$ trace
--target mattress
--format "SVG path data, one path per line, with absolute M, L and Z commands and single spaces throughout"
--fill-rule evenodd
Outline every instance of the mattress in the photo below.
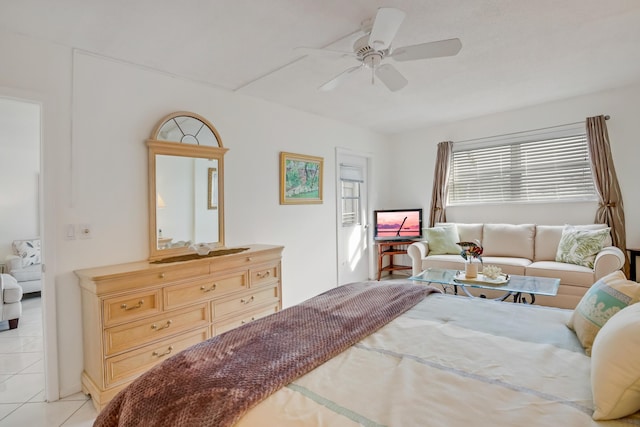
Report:
M 640 425 L 640 413 L 615 421 L 597 422 L 592 420 L 593 407 L 590 380 L 590 363 L 575 335 L 565 324 L 572 311 L 547 307 L 508 303 L 450 295 L 432 294 L 397 318 L 332 359 L 274 393 L 245 414 L 236 425 L 243 427 L 274 426 L 501 426 L 605 426 Z

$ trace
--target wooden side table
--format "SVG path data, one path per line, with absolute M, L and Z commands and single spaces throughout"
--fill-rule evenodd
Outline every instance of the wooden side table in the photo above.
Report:
M 630 280 L 636 281 L 636 257 L 640 256 L 640 249 L 628 248 L 627 249 L 628 253 L 629 251 L 630 257 Z
M 403 241 L 377 241 L 376 244 L 378 248 L 378 271 L 377 280 L 379 281 L 381 277 L 381 273 L 384 271 L 411 270 L 412 266 L 394 264 L 393 255 L 407 255 L 407 246 L 413 242 L 409 240 Z M 389 264 L 383 267 L 383 260 L 385 256 L 390 256 Z

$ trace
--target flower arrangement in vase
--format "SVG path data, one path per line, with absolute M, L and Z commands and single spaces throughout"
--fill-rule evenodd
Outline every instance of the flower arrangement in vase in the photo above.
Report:
M 475 259 L 479 260 L 481 264 L 483 263 L 482 258 L 483 249 L 478 240 L 475 242 L 460 242 L 456 243 L 462 248 L 460 254 L 465 261 L 465 278 L 476 278 L 478 273 L 478 269 L 477 265 L 472 261 Z

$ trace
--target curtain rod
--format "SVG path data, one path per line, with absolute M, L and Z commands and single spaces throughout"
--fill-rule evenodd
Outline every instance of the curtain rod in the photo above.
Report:
M 454 144 L 461 143 L 471 142 L 476 141 L 480 141 L 486 139 L 490 139 L 498 137 L 517 135 L 525 133 L 542 131 L 543 130 L 547 130 L 556 128 L 580 124 L 584 124 L 584 121 L 580 121 L 576 122 L 564 124 L 546 127 L 524 131 L 520 131 L 511 133 L 490 136 L 463 140 L 458 141 L 454 141 Z M 605 120 L 609 120 L 611 115 L 604 115 Z

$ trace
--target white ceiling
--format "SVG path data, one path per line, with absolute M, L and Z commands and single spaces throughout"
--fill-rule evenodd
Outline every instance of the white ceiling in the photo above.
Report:
M 193 79 L 223 88 L 385 133 L 395 133 L 450 121 L 533 105 L 633 83 L 640 79 L 640 0 L 626 0 L 314 0 L 34 0 L 0 1 L 0 28 Z M 350 51 L 363 20 L 375 16 L 378 7 L 398 7 L 407 15 L 394 41 L 394 47 L 457 37 L 464 44 L 458 56 L 399 63 L 387 58 L 410 82 L 399 92 L 389 92 L 379 81 L 371 86 L 371 77 L 365 71 L 356 73 L 337 90 L 323 93 L 316 88 L 356 62 L 349 58 L 305 56 L 294 50 L 297 45 Z

